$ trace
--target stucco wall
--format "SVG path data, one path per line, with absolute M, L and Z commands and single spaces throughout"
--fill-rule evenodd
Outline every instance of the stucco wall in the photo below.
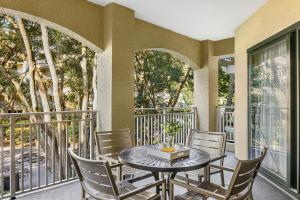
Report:
M 28 18 L 34 21 L 45 22 L 49 26 L 58 29 L 63 32 L 71 36 L 80 41 L 88 43 L 87 45 L 97 51 L 102 48 L 102 7 L 84 0 L 0 0 L 0 12 L 2 12 L 14 15 L 20 15 L 21 17 Z M 14 11 L 17 11 L 21 13 L 15 13 Z M 37 17 L 33 18 L 32 16 Z M 9 9 L 11 10 L 4 10 Z
M 236 156 L 239 158 L 244 159 L 248 157 L 248 152 L 247 111 L 247 80 L 248 82 L 247 73 L 247 49 L 268 38 L 276 33 L 297 22 L 300 20 L 300 0 L 269 0 L 262 8 L 241 25 L 240 25 L 236 31 L 235 40 L 235 53 L 236 75 L 236 103 L 235 124 Z
M 156 48 L 172 50 L 185 56 L 192 60 L 197 66 L 197 67 L 201 66 L 201 46 L 200 41 L 181 35 L 171 31 L 152 24 L 138 19 L 136 19 L 135 26 L 135 52 L 144 49 L 151 49 Z

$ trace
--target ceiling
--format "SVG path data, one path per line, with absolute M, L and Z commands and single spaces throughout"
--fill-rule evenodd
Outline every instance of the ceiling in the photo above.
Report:
M 88 0 L 103 6 L 111 2 L 114 2 L 134 10 L 136 18 L 142 19 L 143 20 L 173 31 L 190 37 L 195 39 L 202 40 L 210 39 L 211 40 L 218 40 L 233 37 L 235 29 L 244 21 L 268 1 L 266 0 Z

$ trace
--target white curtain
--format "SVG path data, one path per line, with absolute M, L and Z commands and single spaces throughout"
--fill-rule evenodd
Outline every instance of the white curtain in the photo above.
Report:
M 251 149 L 252 157 L 258 156 L 262 147 L 266 145 L 270 151 L 262 165 L 285 180 L 287 177 L 287 143 L 289 127 L 289 90 L 290 92 L 289 83 L 289 63 L 288 42 L 287 38 L 264 49 L 258 51 L 251 55 L 250 62 L 250 122 L 252 141 L 252 147 Z

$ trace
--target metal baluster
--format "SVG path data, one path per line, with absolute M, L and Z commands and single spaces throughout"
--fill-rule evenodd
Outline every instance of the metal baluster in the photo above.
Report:
M 94 131 L 94 114 L 92 113 L 90 113 L 90 141 L 89 139 L 90 143 L 90 159 L 94 159 L 94 135 L 93 137 Z
M 143 145 L 147 144 L 146 143 L 146 120 L 145 116 L 143 116 L 143 120 L 144 130 L 143 134 L 144 138 L 144 142 Z
M 52 140 L 51 149 L 52 155 L 51 153 L 52 159 L 52 184 L 55 184 L 55 170 L 56 172 L 55 167 L 55 129 L 52 123 Z
M 66 137 L 65 142 L 65 179 L 67 180 L 69 179 L 68 174 L 68 163 L 69 165 L 68 160 L 68 150 L 67 152 L 68 148 L 68 144 L 69 136 L 68 134 L 69 130 L 68 121 L 66 121 L 65 130 L 65 139 Z
M 48 186 L 48 164 L 51 164 L 49 163 L 48 162 L 48 134 L 47 136 L 48 132 L 47 127 L 48 129 L 46 122 L 44 125 L 45 135 L 44 133 L 45 141 L 45 185 Z
M 3 148 L 4 144 L 4 137 L 3 128 L 4 127 L 0 126 L 0 134 L 1 154 L 1 176 L 0 178 L 1 182 L 0 187 L 1 185 L 0 191 L 1 189 L 1 197 L 5 196 L 4 195 L 4 175 L 3 177 L 4 171 L 4 146 Z
M 29 181 L 29 189 L 32 190 L 32 180 L 33 176 L 32 171 L 32 123 L 29 127 L 29 168 L 30 172 Z
M 58 137 L 58 156 L 59 156 L 58 160 L 59 164 L 58 162 L 59 167 L 58 178 L 60 183 L 62 180 L 62 155 L 63 157 L 62 152 L 62 132 L 61 132 L 62 130 L 59 123 L 61 123 L 57 121 L 56 123 L 57 133 L 59 134 Z
M 78 156 L 81 156 L 81 128 L 82 130 L 81 124 L 81 120 L 78 120 Z
M 16 120 L 15 118 L 11 116 L 10 119 L 10 194 L 12 198 L 15 198 L 16 188 L 16 181 L 15 164 L 15 120 Z
M 37 130 L 37 140 L 36 138 L 37 142 L 37 157 L 38 171 L 38 175 L 37 180 L 38 178 L 37 182 L 38 180 L 38 187 L 40 187 L 40 129 L 41 131 L 40 126 L 40 125 L 39 123 Z

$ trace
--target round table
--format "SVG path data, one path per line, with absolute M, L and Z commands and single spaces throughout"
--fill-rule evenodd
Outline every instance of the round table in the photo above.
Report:
M 155 180 L 159 180 L 159 172 L 168 172 L 170 176 L 168 178 L 174 179 L 178 171 L 179 172 L 190 171 L 202 168 L 207 166 L 211 161 L 210 154 L 202 150 L 190 149 L 190 153 L 189 157 L 182 158 L 171 161 L 154 156 L 147 154 L 147 149 L 154 147 L 151 145 L 145 145 L 147 146 L 142 146 L 130 148 L 123 150 L 119 155 L 119 159 L 125 164 L 131 167 L 142 170 L 151 171 L 153 175 Z

